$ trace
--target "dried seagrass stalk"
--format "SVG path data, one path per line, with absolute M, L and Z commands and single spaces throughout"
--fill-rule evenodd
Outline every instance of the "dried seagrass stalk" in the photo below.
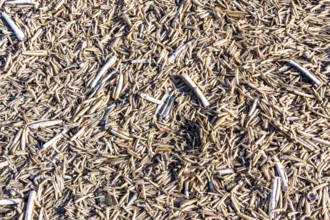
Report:
M 181 77 L 185 83 L 189 86 L 192 91 L 193 89 L 193 91 L 199 99 L 203 105 L 204 107 L 208 107 L 210 104 L 203 93 L 202 92 L 189 76 L 183 73 L 182 75 L 181 73 Z
M 91 88 L 94 88 L 97 84 L 98 82 L 101 78 L 108 70 L 110 67 L 114 65 L 117 59 L 117 58 L 118 57 L 114 56 L 110 58 L 102 67 L 91 83 Z
M 47 56 L 49 55 L 48 51 L 44 50 L 36 50 L 32 51 L 22 51 L 22 55 L 31 56 Z
M 47 148 L 54 144 L 63 137 L 63 135 L 67 133 L 68 131 L 68 129 L 66 129 L 64 130 L 55 136 L 50 140 L 43 145 L 43 148 Z
M 36 129 L 41 128 L 48 127 L 61 124 L 64 122 L 61 120 L 40 120 L 42 121 L 32 122 L 31 122 L 28 124 L 29 128 Z
M 196 39 L 191 39 L 193 40 L 190 40 L 176 49 L 175 52 L 174 52 L 169 56 L 168 61 L 171 63 L 175 62 L 176 58 L 181 54 L 181 52 L 189 46 L 196 42 Z

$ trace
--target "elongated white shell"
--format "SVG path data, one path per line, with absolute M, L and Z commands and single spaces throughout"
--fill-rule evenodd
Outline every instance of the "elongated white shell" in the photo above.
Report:
M 36 190 L 35 192 L 34 190 L 30 192 L 27 205 L 25 216 L 25 220 L 32 220 L 33 214 L 34 205 L 34 201 L 36 196 Z
M 285 191 L 288 189 L 288 179 L 286 173 L 282 164 L 283 163 L 278 162 L 276 163 L 276 167 L 278 174 L 279 174 L 282 181 L 282 190 Z
M 119 97 L 123 87 L 123 80 L 124 82 L 123 74 L 119 74 L 118 81 L 117 85 L 114 91 L 113 98 L 115 100 L 117 100 Z
M 321 83 L 322 82 L 315 77 L 317 76 L 315 76 L 306 69 L 303 67 L 299 65 L 299 64 L 292 60 L 288 61 L 289 64 L 295 68 L 302 74 L 308 78 L 315 84 L 320 85 Z
M 8 15 L 4 12 L 2 12 L 2 16 L 13 31 L 18 39 L 18 40 L 22 41 L 26 38 L 24 34 L 14 22 L 10 17 L 9 15 Z

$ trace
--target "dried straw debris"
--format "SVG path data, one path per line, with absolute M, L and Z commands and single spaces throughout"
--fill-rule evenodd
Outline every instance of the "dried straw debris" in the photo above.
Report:
M 180 55 L 183 50 L 184 50 L 189 46 L 196 42 L 196 39 L 192 39 L 190 40 L 184 44 L 180 46 L 170 55 L 168 59 L 169 63 L 171 63 L 175 62 L 176 58 Z
M 49 1 L 8 0 L 0 2 L 3 14 L 10 15 L 10 23 L 2 16 L 0 24 L 0 153 L 0 219 L 22 219 L 26 216 L 35 219 L 318 219 L 329 219 L 330 125 L 329 78 L 330 68 L 329 1 L 236 1 L 204 1 L 196 0 L 162 1 Z

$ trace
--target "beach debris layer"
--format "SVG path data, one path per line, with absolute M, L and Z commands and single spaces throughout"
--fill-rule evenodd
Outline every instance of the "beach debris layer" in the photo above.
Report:
M 290 1 L 187 0 L 169 1 L 81 1 L 1 0 L 0 5 L 0 152 L 0 219 L 234 219 L 329 219 L 330 147 L 330 101 L 329 78 L 330 68 L 329 1 L 294 0 Z

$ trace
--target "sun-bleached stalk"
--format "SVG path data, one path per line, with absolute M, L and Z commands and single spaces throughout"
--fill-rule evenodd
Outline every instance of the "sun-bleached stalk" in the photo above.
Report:
M 100 79 L 115 62 L 116 62 L 117 58 L 118 57 L 114 56 L 110 58 L 104 65 L 100 70 L 94 79 L 91 84 L 91 88 L 94 88 L 97 84 Z
M 181 73 L 181 77 L 185 83 L 189 86 L 200 100 L 202 103 L 204 107 L 206 107 L 210 105 L 210 104 L 203 93 L 202 92 L 194 82 L 189 76 L 183 73 L 182 75 Z

